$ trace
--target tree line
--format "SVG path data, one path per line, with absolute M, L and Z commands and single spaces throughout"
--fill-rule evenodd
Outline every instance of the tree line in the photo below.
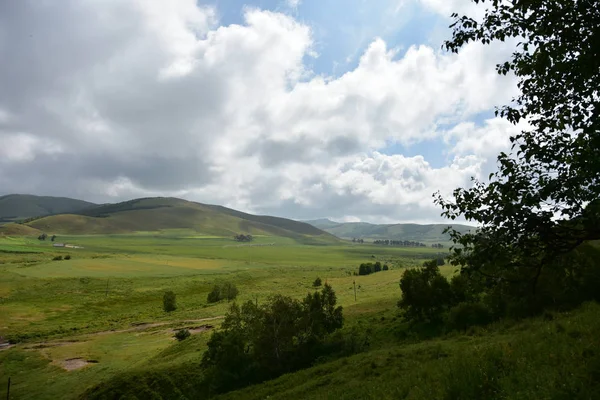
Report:
M 423 243 L 415 241 L 411 241 L 405 240 L 406 241 L 398 240 L 381 239 L 373 241 L 374 244 L 379 245 L 399 246 L 406 247 L 427 247 L 427 245 Z
M 236 234 L 233 239 L 239 242 L 249 242 L 253 240 L 253 236 L 250 234 L 244 235 L 246 234 Z

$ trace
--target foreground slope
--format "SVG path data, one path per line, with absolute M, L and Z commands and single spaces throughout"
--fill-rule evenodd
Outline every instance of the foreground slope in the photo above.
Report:
M 425 242 L 446 242 L 450 240 L 449 235 L 442 233 L 450 224 L 414 224 L 410 223 L 402 224 L 374 224 L 363 222 L 338 223 L 327 219 L 320 219 L 305 222 L 341 238 L 348 239 L 354 238 L 373 239 L 407 240 Z M 475 228 L 474 227 L 457 224 L 452 224 L 453 228 L 464 233 Z
M 80 200 L 63 197 L 40 196 L 17 194 L 11 194 L 0 197 L 0 223 L 29 218 L 69 212 L 69 213 L 78 212 L 82 210 L 96 205 L 96 204 Z
M 391 330 L 387 343 L 374 343 L 375 349 L 317 365 L 311 368 L 284 375 L 277 379 L 215 397 L 219 399 L 396 399 L 400 398 L 425 399 L 595 399 L 600 397 L 600 355 L 597 346 L 597 339 L 600 332 L 600 304 L 589 303 L 574 311 L 562 314 L 548 314 L 544 317 L 515 323 L 507 321 L 484 328 L 476 328 L 467 333 L 456 332 L 444 337 L 420 342 L 400 342 L 393 334 L 393 323 L 376 322 L 372 325 L 386 324 Z M 188 354 L 196 343 L 177 343 L 167 352 L 169 364 L 158 361 L 152 367 L 137 369 L 90 389 L 82 398 L 91 399 L 129 398 L 196 399 L 208 398 L 201 368 L 195 362 L 173 363 L 176 354 Z
M 65 234 L 112 234 L 181 229 L 191 230 L 203 235 L 230 236 L 239 233 L 249 233 L 255 235 L 267 235 L 288 237 L 303 241 L 317 241 L 333 242 L 337 240 L 334 236 L 305 223 L 275 217 L 250 215 L 223 207 L 197 203 L 175 198 L 144 198 L 118 203 L 99 206 L 87 209 L 78 213 L 49 216 L 29 222 L 28 226 L 46 232 Z

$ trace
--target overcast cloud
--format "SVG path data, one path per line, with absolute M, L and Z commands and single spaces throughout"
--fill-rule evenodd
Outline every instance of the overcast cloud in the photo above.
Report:
M 496 154 L 508 147 L 508 136 L 517 129 L 501 119 L 489 119 L 494 106 L 507 103 L 516 92 L 514 79 L 496 75 L 494 65 L 511 54 L 509 45 L 489 46 L 469 45 L 456 56 L 424 42 L 403 49 L 374 36 L 356 63 L 336 76 L 309 67 L 322 55 L 316 49 L 316 27 L 298 16 L 310 2 L 287 1 L 288 8 L 271 10 L 255 8 L 251 3 L 240 9 L 240 24 L 223 24 L 219 18 L 223 10 L 191 0 L 7 0 L 0 3 L 0 194 L 25 193 L 66 196 L 101 202 L 159 195 L 177 196 L 200 202 L 220 204 L 245 211 L 299 218 L 331 217 L 335 219 L 379 221 L 441 221 L 440 212 L 432 203 L 432 193 L 438 190 L 445 194 L 493 171 Z M 446 16 L 450 2 L 414 0 L 418 6 Z M 418 149 L 422 143 L 435 143 L 434 155 L 407 154 L 402 149 Z

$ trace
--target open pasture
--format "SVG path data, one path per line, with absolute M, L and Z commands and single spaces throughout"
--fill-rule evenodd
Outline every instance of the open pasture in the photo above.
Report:
M 250 243 L 239 243 L 230 238 L 193 235 L 186 231 L 170 231 L 115 235 L 58 236 L 56 242 L 76 245 L 82 248 L 53 247 L 51 241 L 41 242 L 34 238 L 8 237 L 0 239 L 0 336 L 18 343 L 13 347 L 0 352 L 0 376 L 12 375 L 15 398 L 55 398 L 58 394 L 76 397 L 89 386 L 131 368 L 156 363 L 156 357 L 165 352 L 159 362 L 181 363 L 186 360 L 199 360 L 212 328 L 218 325 L 230 305 L 226 302 L 207 304 L 207 295 L 214 284 L 227 281 L 235 284 L 239 290 L 238 302 L 265 300 L 268 296 L 278 293 L 299 298 L 314 290 L 312 284 L 317 276 L 334 287 L 348 322 L 394 306 L 400 295 L 398 281 L 405 268 L 417 265 L 439 253 L 435 249 L 382 247 L 368 244 L 303 245 L 287 237 L 259 236 Z M 376 261 L 389 264 L 390 270 L 366 276 L 353 276 L 360 263 Z M 162 295 L 168 289 L 177 294 L 177 310 L 167 313 L 162 310 Z M 173 338 L 173 330 L 179 327 L 197 328 L 191 339 L 178 344 Z M 442 267 L 447 274 L 453 273 L 451 267 Z M 171 350 L 183 347 L 190 347 L 185 352 Z M 70 259 L 52 260 L 68 255 Z

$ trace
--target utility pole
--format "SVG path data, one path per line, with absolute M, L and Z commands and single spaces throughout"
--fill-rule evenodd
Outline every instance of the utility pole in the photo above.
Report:
M 356 284 L 354 279 L 353 283 L 354 287 L 354 291 L 355 303 L 357 299 L 356 294 Z

